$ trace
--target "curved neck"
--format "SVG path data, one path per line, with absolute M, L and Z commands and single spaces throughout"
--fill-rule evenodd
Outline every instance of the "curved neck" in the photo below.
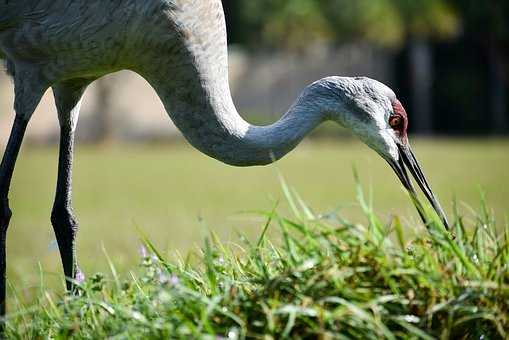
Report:
M 249 124 L 238 113 L 233 103 L 227 79 L 207 79 L 191 77 L 186 79 L 185 83 L 172 84 L 158 77 L 146 77 L 158 94 L 172 120 L 190 143 L 200 151 L 218 160 L 231 165 L 240 166 L 249 166 L 269 164 L 279 159 L 296 147 L 303 138 L 318 125 L 325 120 L 327 109 L 312 99 L 312 92 L 306 89 L 287 112 L 276 122 L 267 126 L 257 126 Z
M 225 20 L 221 0 L 211 0 L 209 1 L 181 1 L 165 10 L 164 15 L 155 21 L 163 34 L 158 35 L 159 39 L 152 39 L 156 31 L 150 30 L 150 39 L 139 39 L 144 43 L 136 57 L 132 69 L 143 76 L 157 92 L 173 122 L 192 145 L 207 155 L 226 163 L 239 166 L 264 165 L 282 157 L 291 150 L 314 128 L 324 120 L 326 100 L 312 95 L 312 91 L 305 91 L 285 115 L 277 122 L 268 126 L 254 126 L 245 121 L 238 113 L 233 103 L 228 82 L 228 57 Z M 157 46 L 154 49 L 146 47 Z

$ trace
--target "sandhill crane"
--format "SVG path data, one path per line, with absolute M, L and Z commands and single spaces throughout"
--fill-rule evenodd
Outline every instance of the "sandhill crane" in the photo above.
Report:
M 224 15 L 221 0 L 73 0 L 28 0 L 18 1 L 0 0 L 0 53 L 5 60 L 7 73 L 13 77 L 15 88 L 15 118 L 0 168 L 0 314 L 5 314 L 5 240 L 11 213 L 8 203 L 8 192 L 16 160 L 28 122 L 44 93 L 50 86 L 53 90 L 61 129 L 57 186 L 51 220 L 59 247 L 68 289 L 73 290 L 72 280 L 79 272 L 75 254 L 75 239 L 78 226 L 71 208 L 71 179 L 74 133 L 76 127 L 82 95 L 89 84 L 104 75 L 124 69 L 132 70 L 145 78 L 158 94 L 172 120 L 190 143 L 201 152 L 230 165 L 243 166 L 265 165 L 279 159 L 296 147 L 303 138 L 320 123 L 331 120 L 349 129 L 388 162 L 412 197 L 415 204 L 420 205 L 406 171 L 407 167 L 446 226 L 446 217 L 430 188 L 410 148 L 407 137 L 407 114 L 392 90 L 379 82 L 368 78 L 328 77 L 307 86 L 285 115 L 270 126 L 255 126 L 248 123 L 238 114 L 231 97 L 228 80 L 227 45 Z

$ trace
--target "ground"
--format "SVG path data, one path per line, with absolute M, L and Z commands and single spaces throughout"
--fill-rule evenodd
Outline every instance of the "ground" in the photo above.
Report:
M 282 196 L 278 170 L 283 174 L 289 184 L 317 211 L 322 212 L 341 210 L 352 219 L 365 222 L 355 203 L 355 187 L 351 167 L 356 167 L 366 187 L 372 186 L 375 209 L 383 220 L 395 212 L 412 222 L 418 222 L 417 215 L 396 178 L 386 164 L 373 152 L 356 141 L 346 139 L 335 142 L 309 141 L 274 166 L 251 168 L 233 168 L 208 158 L 184 144 L 160 145 L 119 145 L 98 147 L 78 146 L 75 165 L 74 208 L 81 225 L 78 240 L 78 255 L 85 273 L 92 273 L 98 270 L 106 271 L 107 264 L 102 250 L 103 245 L 120 270 L 133 267 L 138 263 L 139 229 L 155 242 L 159 249 L 186 252 L 201 242 L 209 230 L 214 230 L 224 240 L 236 239 L 236 230 L 255 236 L 260 234 L 260 218 L 248 212 L 270 209 Z M 57 151 L 52 147 L 27 147 L 21 152 L 13 181 L 10 202 L 14 213 L 8 237 L 8 275 L 10 280 L 28 296 L 39 288 L 39 260 L 44 274 L 45 285 L 54 285 L 62 274 L 49 218 L 56 177 Z M 452 198 L 478 208 L 480 188 L 487 192 L 488 202 L 498 220 L 504 220 L 509 210 L 509 191 L 507 171 L 509 164 L 509 140 L 438 140 L 415 140 L 414 149 L 432 186 L 448 212 L 452 211 Z M 468 210 L 462 204 L 459 209 Z

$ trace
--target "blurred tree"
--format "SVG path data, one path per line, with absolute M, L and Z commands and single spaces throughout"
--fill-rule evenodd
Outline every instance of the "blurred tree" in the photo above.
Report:
M 258 48 L 262 47 L 273 48 L 294 49 L 305 48 L 310 41 L 320 39 L 327 36 L 332 38 L 333 34 L 329 29 L 329 25 L 324 16 L 318 0 L 259 0 L 255 1 L 237 0 L 223 0 L 227 5 L 227 15 L 233 21 L 238 20 L 239 25 L 234 25 L 235 29 L 229 31 L 233 42 L 245 43 L 249 46 Z M 239 19 L 234 19 L 235 15 Z
M 103 143 L 113 139 L 112 109 L 112 93 L 114 90 L 114 80 L 111 76 L 107 78 L 100 78 L 95 83 L 97 94 L 95 106 L 94 116 L 92 121 L 94 122 L 93 135 L 91 136 L 93 143 Z
M 322 9 L 336 34 L 336 40 L 365 39 L 373 43 L 391 47 L 401 47 L 411 38 L 429 39 L 433 37 L 442 38 L 456 34 L 458 30 L 458 18 L 450 6 L 443 0 L 358 0 L 354 1 L 344 0 L 325 0 L 321 2 Z

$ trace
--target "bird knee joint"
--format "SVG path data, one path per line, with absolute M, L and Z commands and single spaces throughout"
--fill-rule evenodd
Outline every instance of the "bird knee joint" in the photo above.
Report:
M 72 230 L 73 234 L 77 232 L 78 226 L 77 221 L 72 212 L 70 208 L 54 208 L 51 215 L 51 221 L 54 227 L 63 228 Z
M 5 199 L 0 199 L 0 231 L 2 232 L 6 232 L 9 224 L 9 222 L 12 216 L 12 212 L 9 207 L 8 200 L 7 198 L 3 198 Z

